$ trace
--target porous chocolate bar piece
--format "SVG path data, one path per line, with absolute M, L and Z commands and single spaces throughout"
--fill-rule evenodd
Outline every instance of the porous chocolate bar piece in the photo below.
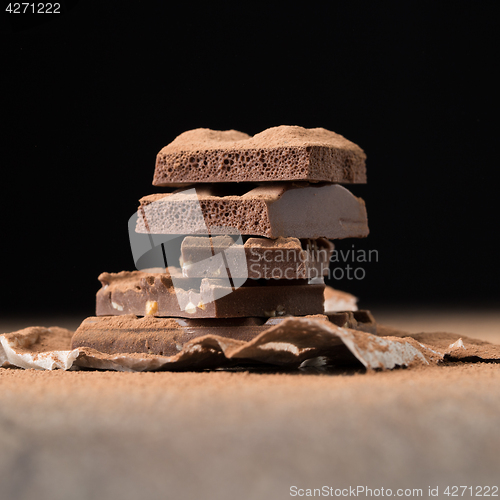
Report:
M 103 273 L 98 277 L 103 287 L 97 292 L 96 303 L 96 315 L 101 316 L 134 314 L 139 316 L 148 315 L 164 317 L 204 318 L 259 317 L 269 317 L 287 315 L 323 314 L 324 292 L 324 284 L 307 284 L 307 280 L 248 280 L 240 288 L 232 288 L 230 280 L 214 279 L 174 278 L 167 274 L 157 274 L 138 271 L 129 272 L 123 271 L 119 273 Z
M 71 348 L 92 348 L 103 353 L 113 354 L 124 353 L 144 353 L 168 356 L 177 354 L 183 347 L 185 343 L 195 338 L 207 335 L 216 335 L 237 340 L 249 341 L 273 326 L 290 317 L 262 318 L 189 319 L 175 318 L 161 318 L 149 316 L 139 317 L 132 315 L 119 316 L 108 316 L 90 317 L 84 320 L 73 336 Z M 346 322 L 344 317 L 326 316 L 318 315 L 316 316 L 306 316 L 306 318 L 328 319 L 336 325 L 345 326 Z M 361 330 L 362 322 L 356 322 L 348 327 Z
M 335 246 L 329 240 L 322 238 L 315 240 L 304 240 L 305 249 L 298 238 L 281 238 L 276 239 L 258 238 L 250 238 L 243 244 L 237 244 L 230 235 L 210 236 L 189 236 L 184 239 L 181 246 L 183 276 L 197 278 L 216 278 L 228 275 L 234 278 L 271 279 L 312 279 L 321 277 L 328 273 L 329 261 Z
M 314 182 L 359 183 L 366 183 L 365 154 L 361 148 L 340 135 L 322 128 L 307 129 L 297 126 L 278 126 L 266 130 L 252 137 L 244 133 L 232 130 L 220 131 L 205 129 L 197 129 L 185 132 L 158 153 L 153 183 L 157 186 L 172 186 L 202 182 L 236 182 L 293 181 L 301 180 Z
M 316 239 L 322 237 L 329 239 L 339 239 L 351 237 L 364 237 L 368 235 L 367 215 L 364 201 L 354 196 L 346 189 L 338 184 L 316 185 L 286 183 L 259 186 L 240 196 L 228 195 L 220 192 L 220 186 L 212 185 L 203 185 L 195 189 L 179 190 L 169 194 L 162 193 L 146 196 L 140 200 L 136 231 L 140 233 L 161 234 L 209 234 L 212 228 L 231 228 L 240 234 L 264 236 L 269 238 L 292 237 L 303 239 Z

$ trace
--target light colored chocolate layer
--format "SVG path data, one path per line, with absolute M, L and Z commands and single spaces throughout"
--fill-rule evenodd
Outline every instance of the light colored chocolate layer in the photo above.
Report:
M 158 153 L 153 183 L 157 186 L 171 186 L 202 182 L 251 182 L 274 181 L 299 181 L 353 183 L 366 183 L 365 154 L 361 148 L 340 135 L 322 128 L 307 129 L 299 126 L 283 126 L 268 129 L 252 137 L 236 130 L 220 131 L 201 128 L 184 132 Z
M 228 195 L 220 195 L 218 185 L 204 185 L 186 192 L 179 190 L 171 194 L 160 193 L 143 197 L 140 202 L 136 231 L 140 233 L 163 234 L 208 234 L 211 228 L 233 228 L 234 232 L 246 235 L 264 236 L 269 238 L 290 237 L 305 239 L 315 239 L 323 237 L 329 239 L 341 239 L 351 237 L 365 237 L 369 233 L 365 205 L 363 200 L 354 196 L 346 189 L 338 184 L 316 185 L 286 183 L 258 186 L 240 196 Z

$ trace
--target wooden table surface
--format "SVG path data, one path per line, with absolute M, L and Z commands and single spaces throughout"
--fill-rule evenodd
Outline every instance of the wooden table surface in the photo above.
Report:
M 0 499 L 138 499 L 236 499 L 289 498 L 294 491 L 328 487 L 335 497 L 335 488 L 363 487 L 392 489 L 394 497 L 398 488 L 418 488 L 428 498 L 428 488 L 438 486 L 441 499 L 446 486 L 500 486 L 500 364 L 467 364 L 459 363 L 420 370 L 395 370 L 390 372 L 272 373 L 221 372 L 177 373 L 48 372 L 0 368 Z M 374 311 L 377 321 L 412 331 L 449 331 L 500 343 L 500 313 L 493 311 L 462 312 L 442 311 L 380 311 Z M 33 320 L 0 321 L 0 332 L 34 324 Z M 44 326 L 75 326 L 79 318 L 62 318 Z

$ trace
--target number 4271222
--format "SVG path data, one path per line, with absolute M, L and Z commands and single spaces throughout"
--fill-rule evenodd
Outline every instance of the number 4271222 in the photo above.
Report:
M 58 3 L 9 3 L 6 9 L 5 8 L 6 12 L 13 14 L 35 13 L 42 14 L 54 14 L 61 13 L 60 9 L 61 5 Z
M 443 493 L 444 495 L 451 496 L 465 496 L 463 495 L 470 496 L 498 497 L 499 491 L 499 486 L 475 486 L 477 487 L 469 486 L 471 487 L 463 486 L 448 486 Z

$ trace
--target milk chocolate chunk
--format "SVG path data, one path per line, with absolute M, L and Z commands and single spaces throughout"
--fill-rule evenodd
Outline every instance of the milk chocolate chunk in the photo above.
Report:
M 328 273 L 329 261 L 334 248 L 333 243 L 323 238 L 315 240 L 304 240 L 305 249 L 298 238 L 281 238 L 276 239 L 258 238 L 250 238 L 243 244 L 236 244 L 230 235 L 221 235 L 212 237 L 204 236 L 189 236 L 184 239 L 181 246 L 182 258 L 182 272 L 185 277 L 201 278 L 205 277 L 216 278 L 227 275 L 235 278 L 270 279 L 308 279 L 319 278 Z M 224 259 L 219 255 L 224 254 Z M 244 258 L 239 257 L 244 254 Z
M 355 183 L 366 183 L 365 154 L 361 148 L 340 135 L 322 128 L 307 129 L 299 126 L 278 126 L 263 131 L 252 137 L 244 133 L 232 130 L 220 131 L 205 129 L 197 129 L 184 132 L 158 153 L 153 183 L 157 186 L 172 186 L 202 182 L 252 182 L 275 181 L 295 181 L 299 180 L 316 182 Z
M 126 353 L 144 353 L 168 356 L 177 354 L 183 347 L 185 343 L 195 338 L 207 335 L 216 335 L 237 340 L 250 341 L 258 335 L 290 317 L 260 318 L 190 319 L 177 318 L 138 317 L 133 314 L 123 316 L 108 316 L 90 317 L 84 320 L 73 336 L 70 348 L 92 348 L 103 353 L 113 354 Z M 304 317 L 309 318 L 328 320 L 337 325 L 346 318 L 332 316 L 331 319 L 321 315 Z
M 354 196 L 346 189 L 338 184 L 318 185 L 287 183 L 277 183 L 257 187 L 240 196 L 220 193 L 220 186 L 206 185 L 184 191 L 179 190 L 169 194 L 157 194 L 146 196 L 140 200 L 136 231 L 140 233 L 163 234 L 209 234 L 211 228 L 231 228 L 244 235 L 264 236 L 269 238 L 292 237 L 303 239 L 316 239 L 322 237 L 329 239 L 339 239 L 351 237 L 364 237 L 368 235 L 367 215 L 364 201 Z
M 356 311 L 333 312 L 325 314 L 331 322 L 338 326 L 355 330 L 362 331 L 374 334 L 377 334 L 377 325 L 373 316 L 369 310 L 358 310 Z
M 99 277 L 103 287 L 97 292 L 96 303 L 96 315 L 101 316 L 134 314 L 140 316 L 150 315 L 163 317 L 206 318 L 257 317 L 270 317 L 288 315 L 294 315 L 323 314 L 324 284 L 308 284 L 307 280 L 286 280 L 284 285 L 282 280 L 248 280 L 240 288 L 233 288 L 229 279 L 214 279 L 176 278 L 166 274 L 152 274 L 139 271 L 127 272 L 123 271 L 117 274 L 103 273 Z
M 139 317 L 130 314 L 118 317 L 114 316 L 91 317 L 84 320 L 72 338 L 72 349 L 79 347 L 89 347 L 104 353 L 145 353 L 169 356 L 177 354 L 182 348 L 185 343 L 194 338 L 212 334 L 234 339 L 248 341 L 252 339 L 268 327 L 265 318 L 249 318 L 207 319 L 203 320 L 175 318 L 161 318 L 149 316 Z

